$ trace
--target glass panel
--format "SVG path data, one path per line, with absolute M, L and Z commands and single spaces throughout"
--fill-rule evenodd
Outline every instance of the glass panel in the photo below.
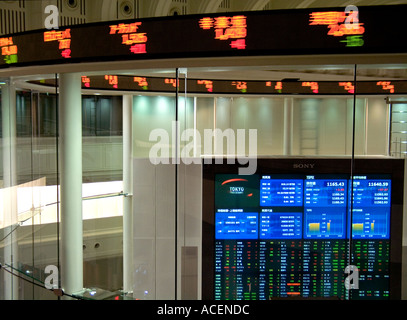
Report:
M 402 186 L 399 162 L 389 169 L 388 156 L 404 159 L 402 117 L 407 98 L 402 95 L 387 96 L 390 90 L 387 81 L 373 81 L 383 92 L 372 94 L 365 87 L 369 67 L 360 67 L 355 81 L 354 66 L 265 66 L 250 70 L 230 68 L 222 71 L 206 69 L 148 70 L 161 92 L 130 91 L 95 95 L 85 91 L 82 97 L 82 144 L 83 176 L 82 193 L 84 290 L 74 294 L 77 299 L 278 299 L 309 298 L 341 299 L 388 298 L 389 294 L 388 270 L 401 269 L 398 253 L 403 247 L 395 247 L 389 236 L 388 227 L 397 234 L 401 204 L 398 193 L 392 194 L 391 219 L 386 221 L 389 216 L 387 177 L 376 175 L 384 172 L 392 174 L 392 188 Z M 0 262 L 7 267 L 1 275 L 8 289 L 1 292 L 3 299 L 59 299 L 50 291 L 44 289 L 50 265 L 59 268 L 59 227 L 58 108 L 58 96 L 55 89 L 32 91 L 11 86 L 6 82 L 2 85 L 1 132 L 1 199 Z M 358 267 L 360 291 L 347 290 L 345 269 L 349 264 Z M 203 92 L 196 89 L 203 79 L 213 79 L 211 91 Z M 284 183 L 294 183 L 302 196 L 301 203 Z M 224 190 L 221 185 L 247 179 L 248 189 L 238 184 Z M 258 259 L 255 272 L 248 273 L 252 263 L 247 258 L 253 254 Z M 239 175 L 244 166 L 256 168 L 256 174 Z M 272 253 L 281 261 L 275 264 L 262 258 Z M 233 227 L 254 224 L 255 240 L 248 229 Z M 225 271 L 230 264 L 241 271 L 232 275 Z M 236 203 L 229 196 L 247 195 L 244 201 Z M 233 233 L 236 237 L 222 238 L 221 232 Z M 269 289 L 274 282 L 279 284 L 279 290 Z M 388 74 L 388 68 L 384 68 L 376 74 Z M 316 266 L 311 263 L 313 259 L 323 263 Z M 223 159 L 223 164 L 217 163 L 214 158 Z M 15 95 L 15 112 L 11 101 Z M 8 271 L 17 275 L 10 279 Z M 15 131 L 10 125 L 15 120 Z
M 390 126 L 390 149 L 389 151 L 392 156 L 399 157 L 405 157 L 407 149 L 406 132 L 407 134 L 406 125 L 407 121 L 406 117 L 407 113 L 407 101 L 404 101 L 402 97 L 401 99 L 389 99 L 388 103 L 389 103 L 391 121 Z
M 43 93 L 23 90 L 16 86 L 17 82 L 8 80 L 2 86 L 2 167 L 3 176 L 2 187 L 0 191 L 2 199 L 1 218 L 1 246 L 2 252 L 1 263 L 7 267 L 2 275 L 6 284 L 2 293 L 4 299 L 58 299 L 55 295 L 45 287 L 47 283 L 48 267 L 54 267 L 56 271 L 59 263 L 58 250 L 58 212 L 56 204 L 58 202 L 57 181 L 57 142 L 56 138 L 57 108 L 55 96 L 52 91 Z M 57 271 L 49 285 L 58 286 L 59 276 Z
M 200 298 L 199 272 L 201 263 L 200 255 L 201 243 L 201 224 L 199 220 L 201 191 L 201 156 L 202 148 L 198 145 L 203 145 L 205 137 L 205 131 L 202 135 L 198 129 L 198 120 L 197 116 L 198 100 L 194 95 L 188 93 L 188 85 L 189 81 L 188 74 L 189 70 L 182 67 L 179 71 L 180 84 L 179 105 L 179 125 L 180 131 L 178 136 L 179 152 L 180 160 L 177 169 L 177 186 L 178 190 L 177 195 L 177 272 L 177 299 L 186 300 L 196 300 Z
M 1 243 L 1 262 L 4 267 L 4 272 L 2 272 L 2 280 L 4 284 L 1 294 L 2 298 L 7 300 L 18 299 L 19 293 L 19 281 L 17 277 L 13 276 L 14 270 L 18 268 L 18 243 L 15 231 L 18 225 L 17 202 L 17 168 L 15 167 L 16 161 L 16 128 L 15 105 L 15 90 L 9 78 L 2 81 L 1 89 L 2 129 L 2 173 L 2 187 L 1 191 L 2 195 L 1 222 L 1 227 L 3 236 Z
M 105 299 L 116 299 L 122 295 L 123 283 L 123 201 L 124 197 L 123 188 L 123 137 L 122 132 L 123 110 L 123 100 L 121 95 L 102 95 L 98 94 L 90 95 L 85 92 L 82 96 L 82 123 L 83 181 L 82 190 L 83 200 L 82 204 L 83 230 L 83 257 L 84 261 L 83 268 L 84 291 L 76 294 L 77 298 L 98 300 Z
M 16 92 L 17 125 L 17 147 L 18 151 L 17 172 L 19 184 L 17 192 L 17 205 L 20 222 L 20 226 L 15 233 L 19 240 L 18 273 L 25 276 L 20 278 L 20 295 L 19 299 L 57 299 L 58 297 L 45 288 L 48 269 L 51 265 L 56 271 L 59 266 L 58 248 L 59 244 L 58 234 L 59 222 L 57 181 L 58 177 L 57 125 L 58 119 L 56 89 L 51 87 L 47 92 L 27 91 L 18 88 Z M 56 272 L 53 284 L 58 287 L 59 278 Z M 25 277 L 29 280 L 21 281 Z M 50 79 L 55 76 L 49 75 Z
M 384 209 L 375 201 L 368 205 L 368 197 L 388 197 L 388 190 L 375 191 L 367 186 L 384 177 L 372 176 L 372 172 L 396 172 L 397 163 L 394 168 L 387 168 L 384 161 L 373 169 L 365 156 L 385 156 L 387 152 L 386 126 L 387 106 L 383 97 L 358 94 L 354 94 L 356 76 L 353 66 L 329 68 L 312 66 L 308 69 L 276 68 L 284 75 L 297 75 L 300 79 L 281 81 L 279 90 L 290 87 L 294 94 L 249 95 L 252 83 L 243 79 L 231 83 L 247 84 L 241 94 L 214 96 L 212 109 L 210 103 L 202 104 L 206 110 L 210 109 L 213 116 L 212 128 L 221 128 L 224 140 L 232 145 L 223 144 L 217 155 L 234 155 L 240 143 L 230 138 L 240 130 L 257 129 L 258 177 L 243 177 L 236 174 L 236 166 L 227 169 L 225 163 L 221 169 L 215 165 L 204 170 L 203 220 L 211 225 L 203 228 L 203 251 L 216 247 L 214 252 L 203 252 L 204 266 L 207 273 L 203 284 L 205 297 L 223 299 L 267 299 L 294 298 L 298 295 L 305 298 L 337 298 L 341 299 L 388 298 L 387 278 L 392 258 L 383 219 L 370 222 L 369 227 L 376 231 L 368 235 L 366 230 L 358 231 L 358 225 L 381 214 L 388 215 L 388 206 Z M 220 184 L 243 179 L 252 187 L 250 195 L 254 200 L 261 195 L 261 203 L 225 201 L 246 188 L 240 185 L 222 194 Z M 360 270 L 360 286 L 364 289 L 357 291 L 348 290 L 345 285 L 347 265 L 355 264 Z M 304 198 L 301 205 L 288 204 L 290 191 L 277 184 L 295 182 L 302 183 Z M 292 233 L 283 232 L 277 236 L 280 220 L 284 216 L 285 221 L 292 219 Z M 281 263 L 271 265 L 269 259 L 263 260 L 272 249 Z M 247 273 L 254 261 L 249 261 L 248 255 L 256 257 L 259 269 Z M 251 238 L 250 228 L 238 227 L 250 223 L 257 226 L 252 230 L 255 238 Z M 393 207 L 395 221 L 400 210 L 395 199 Z M 269 290 L 269 282 L 275 285 L 278 281 L 280 290 Z M 226 269 L 237 267 L 241 272 L 227 274 Z M 241 70 L 235 74 L 229 71 L 228 75 L 237 80 Z M 331 83 L 319 80 L 329 73 Z M 322 263 L 315 266 L 309 263 L 315 259 Z M 383 263 L 383 270 L 378 271 L 376 263 Z M 332 93 L 323 95 L 328 85 Z M 202 119 L 203 123 L 210 123 L 209 116 Z M 280 272 L 270 272 L 268 268 L 277 268 Z M 291 267 L 302 272 L 288 272 Z M 228 174 L 224 178 L 213 173 Z M 260 178 L 261 187 L 254 187 L 258 182 Z M 299 220 L 302 227 L 294 227 Z M 249 154 L 246 143 L 245 154 Z M 365 251 L 373 254 L 365 256 Z M 224 283 L 229 276 L 229 284 Z M 278 202 L 280 193 L 282 203 Z M 339 165 L 342 158 L 346 161 Z M 400 183 L 394 178 L 395 185 Z
M 402 190 L 404 183 L 404 162 L 398 162 L 398 157 L 404 158 L 402 147 L 402 116 L 403 96 L 394 95 L 400 88 L 395 80 L 406 71 L 401 66 L 375 66 L 363 65 L 357 67 L 357 76 L 358 80 L 373 74 L 376 80 L 372 82 L 379 94 L 374 96 L 357 95 L 357 100 L 355 118 L 355 153 L 356 159 L 366 155 L 381 159 L 383 165 L 386 158 L 391 159 L 388 155 L 392 156 L 393 169 L 391 174 L 374 176 L 370 181 L 363 180 L 372 169 L 366 161 L 354 167 L 353 195 L 351 234 L 351 264 L 357 267 L 358 277 L 357 290 L 350 290 L 351 299 L 377 299 L 381 300 L 392 299 L 399 299 L 404 297 L 405 285 L 400 286 L 405 267 L 401 267 L 402 248 L 401 238 L 403 231 L 401 224 L 403 212 L 402 202 L 404 196 Z M 365 82 L 361 80 L 356 85 L 362 92 Z M 375 168 L 379 171 L 387 170 Z
M 144 96 L 133 96 L 133 147 L 133 184 L 134 250 L 134 282 L 133 297 L 137 299 L 174 299 L 177 291 L 175 273 L 175 257 L 176 249 L 175 245 L 176 197 L 175 141 L 177 122 L 176 109 L 177 103 L 175 93 L 170 95 Z M 172 72 L 171 79 L 178 79 Z

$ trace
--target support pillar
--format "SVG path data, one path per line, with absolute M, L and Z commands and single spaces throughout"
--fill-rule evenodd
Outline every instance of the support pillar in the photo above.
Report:
M 82 210 L 82 121 L 81 78 L 80 74 L 70 74 L 60 74 L 59 79 L 59 134 L 60 156 L 60 197 L 61 203 L 60 208 L 61 220 L 61 288 L 68 294 L 79 292 L 83 290 L 83 233 Z
M 3 205 L 4 215 L 4 222 L 6 226 L 4 234 L 9 234 L 4 241 L 4 261 L 0 261 L 5 264 L 5 268 L 14 273 L 17 272 L 11 268 L 17 269 L 18 259 L 18 250 L 15 232 L 13 232 L 15 225 L 18 221 L 17 216 L 17 162 L 16 145 L 17 141 L 16 136 L 16 92 L 11 80 L 1 86 L 2 100 L 1 106 L 2 124 L 2 141 L 3 161 L 3 189 L 5 201 Z M 8 273 L 4 272 L 4 299 L 9 300 L 18 300 L 18 278 Z
M 123 191 L 125 195 L 123 205 L 123 291 L 126 293 L 133 292 L 133 281 L 134 264 L 133 257 L 133 200 L 132 193 L 133 195 L 132 152 L 132 119 L 133 95 L 124 95 L 123 98 Z

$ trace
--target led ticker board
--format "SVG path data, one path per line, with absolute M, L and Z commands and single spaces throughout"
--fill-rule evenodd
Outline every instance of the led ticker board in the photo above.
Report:
M 310 13 L 310 25 L 321 25 L 327 27 L 327 35 L 340 38 L 346 37 L 343 39 L 339 41 L 347 44 L 345 46 L 355 47 L 359 47 L 364 45 L 363 35 L 365 32 L 364 22 L 363 24 L 359 19 L 359 15 L 357 11 L 352 11 L 347 10 L 343 11 L 326 11 L 318 12 L 318 11 Z
M 350 176 L 350 159 L 306 159 L 312 166 L 298 166 L 296 159 L 258 159 L 258 169 L 255 175 L 243 176 L 237 175 L 237 167 L 233 165 L 204 164 L 203 209 L 203 268 L 207 270 L 203 284 L 203 299 L 236 300 L 246 299 L 263 300 L 287 298 L 316 299 L 322 298 L 337 299 L 399 299 L 400 295 L 402 214 L 404 160 L 387 159 L 355 159 L 355 170 L 359 174 Z M 359 269 L 359 288 L 350 290 L 345 287 L 345 267 L 353 264 Z
M 58 45 L 53 45 L 61 51 L 61 56 L 66 59 L 71 58 L 71 48 L 70 50 L 71 42 L 71 35 L 70 33 L 71 29 L 69 28 L 64 29 L 66 30 L 58 30 L 45 31 L 44 34 L 44 42 L 46 43 L 50 42 L 55 43 Z
M 186 88 L 188 93 L 216 94 L 279 95 L 290 94 L 313 95 L 350 95 L 354 94 L 363 95 L 382 95 L 407 94 L 407 81 L 400 80 L 378 81 L 358 81 L 356 87 L 352 81 L 267 81 L 245 80 L 238 81 L 234 80 L 194 79 L 186 79 Z M 107 90 L 115 89 L 126 91 L 133 91 L 164 92 L 175 93 L 176 89 L 176 78 L 171 78 L 119 75 L 104 75 L 100 76 L 82 76 L 82 89 Z M 41 81 L 30 81 L 33 83 L 42 85 L 55 86 L 54 79 L 48 79 Z M 185 79 L 180 78 L 178 83 L 180 92 L 185 92 Z
M 134 54 L 142 54 L 147 53 L 146 46 L 148 38 L 146 32 L 140 32 L 140 29 L 142 29 L 142 22 L 135 22 L 131 23 L 120 23 L 116 25 L 110 25 L 110 34 L 114 35 L 117 34 L 121 36 L 122 40 L 122 44 L 129 46 L 130 52 Z
M 247 23 L 246 24 L 247 18 L 245 15 L 235 15 L 231 16 L 204 17 L 199 20 L 199 24 L 201 29 L 208 30 L 214 29 L 215 39 L 223 41 L 229 41 L 230 47 L 234 49 L 242 50 L 246 49 Z
M 0 39 L 1 55 L 3 59 L 2 59 L 6 64 L 17 63 L 18 61 L 17 56 L 18 52 L 18 48 L 17 45 L 15 45 L 13 41 L 13 37 L 4 37 Z
M 407 5 L 390 6 L 359 7 L 356 18 L 353 12 L 345 12 L 345 8 L 306 9 L 261 11 L 151 18 L 68 26 L 55 30 L 38 30 L 0 37 L 2 53 L 0 67 L 66 63 L 165 58 L 214 57 L 268 55 L 346 54 L 381 53 L 407 53 L 407 43 L 403 40 L 405 36 L 404 12 L 406 12 Z

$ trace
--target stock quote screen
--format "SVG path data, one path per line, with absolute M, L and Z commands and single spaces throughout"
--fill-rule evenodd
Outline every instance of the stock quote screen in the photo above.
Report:
M 390 237 L 392 190 L 392 180 L 390 175 L 379 174 L 356 175 L 351 179 L 349 174 L 261 174 L 246 176 L 235 174 L 215 174 L 214 179 L 214 213 L 213 298 L 217 300 L 268 300 L 282 298 L 374 299 L 388 299 L 390 295 Z M 357 290 L 348 290 L 345 286 L 345 280 L 349 274 L 344 271 L 348 265 L 357 266 L 359 274 Z
M 404 20 L 406 5 L 390 6 L 354 7 L 351 11 L 347 7 L 237 12 L 137 19 L 101 22 L 82 25 L 62 26 L 57 29 L 47 29 L 28 31 L 23 33 L 4 35 L 0 36 L 0 68 L 19 66 L 39 65 L 69 63 L 141 60 L 145 59 L 209 57 L 321 54 L 357 54 L 406 53 L 407 45 L 403 40 L 405 27 Z M 303 91 L 318 92 L 318 84 L 308 81 L 303 84 Z M 278 83 L 273 85 L 277 91 L 290 89 Z M 235 82 L 236 90 L 246 90 L 244 84 Z M 344 82 L 340 89 L 352 90 L 351 85 Z M 200 79 L 199 85 L 210 86 L 205 79 Z

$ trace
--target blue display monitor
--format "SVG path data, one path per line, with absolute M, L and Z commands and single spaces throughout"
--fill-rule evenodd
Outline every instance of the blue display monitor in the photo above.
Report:
M 216 219 L 215 223 L 216 227 L 216 239 L 258 239 L 258 213 L 251 213 L 245 212 L 238 210 L 219 210 L 216 214 Z
M 301 178 L 289 176 L 284 179 L 279 175 L 255 175 L 244 178 L 237 176 L 220 174 L 216 177 L 219 186 L 215 199 L 217 210 L 215 214 L 215 233 L 217 239 L 343 239 L 351 237 L 357 239 L 367 238 L 374 239 L 389 239 L 390 232 L 391 179 L 386 175 L 379 176 L 360 175 L 346 178 L 340 174 L 333 174 L 305 175 Z
M 351 173 L 352 162 L 348 159 L 307 159 L 298 164 L 299 159 L 257 159 L 258 166 L 256 174 L 244 176 L 238 174 L 238 165 L 204 164 L 203 205 L 203 270 L 206 270 L 202 293 L 203 299 L 236 300 L 248 299 L 265 300 L 280 298 L 400 299 L 402 223 L 404 177 L 404 159 L 365 159 L 355 160 Z M 349 264 L 359 268 L 360 281 L 358 290 L 345 289 L 345 269 Z
M 352 213 L 352 231 L 351 229 L 352 238 L 358 239 L 362 239 L 366 238 L 371 239 L 390 239 L 391 209 L 391 191 L 392 181 L 389 179 L 379 179 L 375 178 L 369 179 L 368 176 L 355 176 L 353 182 L 353 202 L 352 211 L 348 211 Z
M 302 225 L 302 212 L 275 212 L 271 209 L 263 209 L 260 213 L 259 236 L 260 239 L 301 239 L 302 231 L 301 229 Z
M 262 206 L 302 206 L 303 202 L 303 180 L 293 179 L 272 179 L 271 176 L 263 176 L 260 182 L 260 197 L 261 195 L 260 204 Z
M 347 192 L 348 181 L 332 175 L 328 177 L 317 177 L 313 175 L 308 175 L 305 180 L 304 201 L 304 223 L 303 227 L 304 233 L 304 238 L 314 239 L 323 238 L 345 239 L 346 235 Z

